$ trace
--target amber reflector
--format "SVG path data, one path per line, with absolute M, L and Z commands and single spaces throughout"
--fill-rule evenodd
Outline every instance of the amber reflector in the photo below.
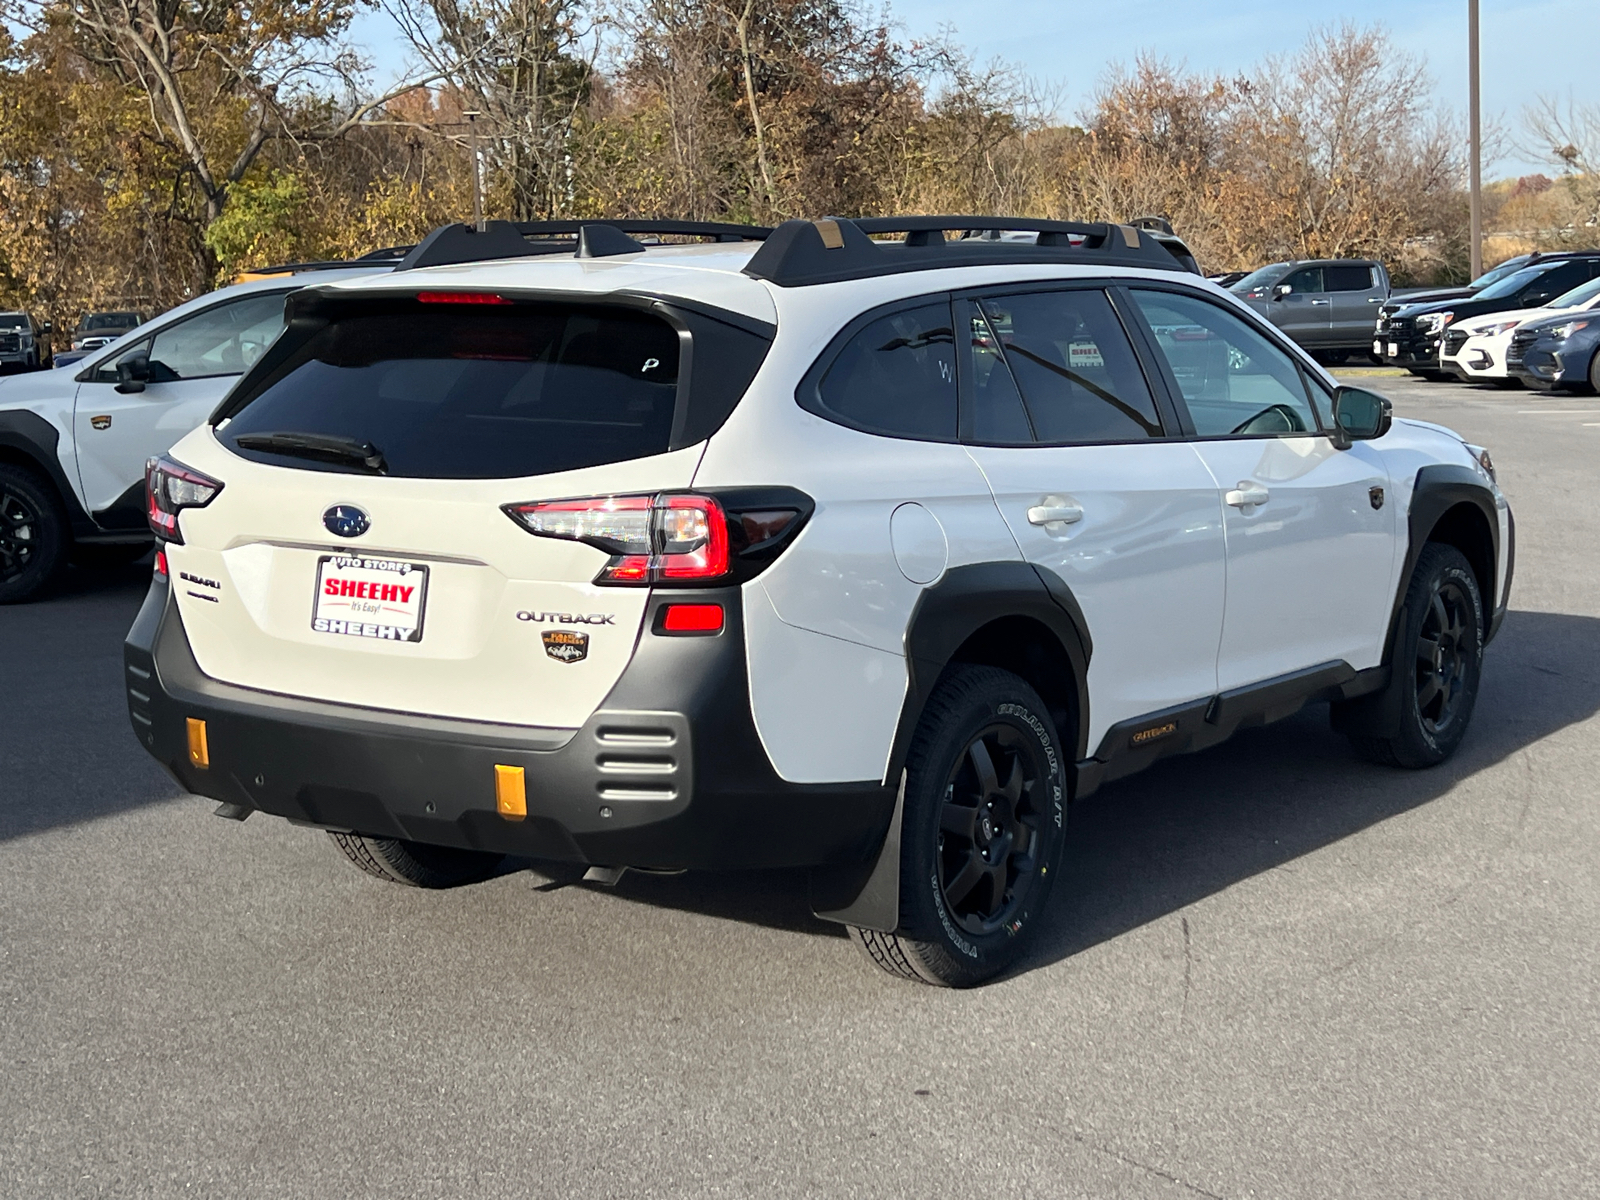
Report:
M 518 820 L 525 818 L 527 812 L 526 799 L 525 772 L 523 767 L 496 764 L 495 776 L 497 807 L 499 814 L 507 819 Z
M 207 769 L 210 765 L 206 723 L 203 719 L 187 718 L 188 753 L 192 764 L 200 769 Z

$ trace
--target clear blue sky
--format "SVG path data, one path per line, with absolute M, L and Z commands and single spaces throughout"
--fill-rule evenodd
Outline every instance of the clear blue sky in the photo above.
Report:
M 1002 57 L 1060 95 L 1060 116 L 1070 118 L 1079 110 L 1108 66 L 1147 50 L 1204 71 L 1241 71 L 1267 55 L 1295 50 L 1315 26 L 1347 19 L 1363 24 L 1384 24 L 1400 47 L 1425 58 L 1441 103 L 1466 113 L 1466 0 L 1157 0 L 1153 3 L 1094 0 L 990 0 L 896 0 L 890 13 L 908 35 L 930 34 L 947 25 L 978 60 Z M 1513 143 L 1520 141 L 1522 108 L 1542 93 L 1600 105 L 1600 0 L 1481 0 L 1484 118 L 1501 117 Z M 375 60 L 380 84 L 397 76 L 406 55 L 386 16 L 375 13 L 361 17 L 354 36 Z M 1535 169 L 1515 148 L 1491 173 L 1516 174 Z

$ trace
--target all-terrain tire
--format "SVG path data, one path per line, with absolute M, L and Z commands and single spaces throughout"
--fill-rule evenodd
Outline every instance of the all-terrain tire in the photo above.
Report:
M 503 855 L 387 838 L 373 837 L 329 831 L 328 836 L 347 859 L 367 874 L 388 882 L 422 888 L 448 888 L 481 881 L 497 873 L 504 859 Z
M 1465 556 L 1453 546 L 1428 542 L 1419 557 L 1406 593 L 1401 624 L 1396 633 L 1388 695 L 1373 697 L 1371 703 L 1396 705 L 1399 715 L 1399 731 L 1393 736 L 1352 735 L 1351 741 L 1358 753 L 1372 761 L 1415 770 L 1435 766 L 1452 756 L 1465 736 L 1480 685 L 1484 632 L 1483 605 L 1475 576 Z
M 1065 756 L 1049 712 L 1035 691 L 1019 676 L 997 668 L 959 665 L 948 670 L 929 699 L 909 750 L 901 834 L 899 926 L 892 934 L 851 927 L 851 937 L 878 968 L 898 977 L 941 986 L 970 987 L 1003 972 L 1024 953 L 1043 914 L 1058 868 L 1064 837 L 1067 795 Z
M 19 603 L 44 595 L 66 567 L 72 541 L 67 514 L 53 488 L 39 475 L 24 467 L 0 463 L 0 604 Z

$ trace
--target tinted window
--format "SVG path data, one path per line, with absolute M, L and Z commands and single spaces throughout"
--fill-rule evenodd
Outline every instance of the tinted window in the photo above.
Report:
M 1324 292 L 1323 267 L 1311 267 L 1298 270 L 1283 280 L 1293 294 L 1318 293 Z
M 1367 265 L 1353 264 L 1338 264 L 1324 267 L 1325 287 L 1328 292 L 1371 290 L 1375 285 L 1373 268 Z
M 1261 290 L 1276 282 L 1281 274 L 1285 264 L 1277 263 L 1253 271 L 1229 286 L 1230 290 L 1241 295 Z
M 1163 432 L 1151 393 L 1121 325 L 1105 294 L 1096 290 L 1067 290 L 984 299 L 980 306 L 1000 344 L 1002 356 L 1020 392 L 1032 430 L 1038 442 L 1055 444 L 1129 441 L 1161 436 Z
M 116 383 L 118 379 L 117 363 L 147 353 L 150 345 L 149 339 L 143 339 L 138 343 L 125 349 L 114 359 L 108 359 L 99 366 L 92 377 L 92 382 L 105 383 Z
M 1587 261 L 1573 261 L 1558 265 L 1524 287 L 1520 297 L 1528 300 L 1547 301 L 1589 279 L 1594 274 Z
M 1199 298 L 1163 292 L 1135 290 L 1132 294 L 1152 330 L 1178 384 L 1199 436 L 1278 435 L 1318 431 L 1318 424 L 1297 365 L 1288 354 L 1238 316 Z
M 223 441 L 247 457 L 307 469 L 344 469 L 258 450 L 239 451 L 236 440 L 244 434 L 307 433 L 369 443 L 381 452 L 391 476 L 422 478 L 511 478 L 556 472 L 664 453 L 668 448 L 677 394 L 679 343 L 677 331 L 656 317 L 628 310 L 528 304 L 508 308 L 442 305 L 348 315 L 314 332 L 219 433 Z
M 242 374 L 281 333 L 284 322 L 284 291 L 253 295 L 205 310 L 161 330 L 151 339 L 123 352 L 118 360 L 146 351 L 150 361 L 150 383 L 159 383 L 187 379 Z M 116 382 L 115 363 L 107 362 L 98 369 L 94 377 L 97 382 Z
M 0 314 L 0 329 L 23 329 L 28 328 L 28 320 L 26 316 L 19 314 Z
M 980 307 L 974 303 L 964 303 L 965 325 L 970 331 L 969 350 L 972 421 L 972 438 L 976 443 L 996 445 L 1032 444 L 1035 440 L 1033 429 L 1010 371 L 1001 355 L 999 339 Z
M 1600 277 L 1579 285 L 1551 301 L 1550 307 L 1561 308 L 1575 307 L 1587 304 L 1600 296 Z
M 870 432 L 932 440 L 955 440 L 957 425 L 955 342 L 949 303 L 943 301 L 877 318 L 852 336 L 824 373 L 814 398 L 816 412 Z
M 1499 299 L 1513 297 L 1538 280 L 1552 269 L 1551 264 L 1536 264 L 1513 272 L 1478 292 L 1475 299 Z
M 1522 267 L 1528 260 L 1528 255 L 1521 255 L 1508 260 L 1487 271 L 1476 279 L 1470 282 L 1467 286 L 1473 289 L 1481 289 L 1506 277 Z
M 244 373 L 282 331 L 284 322 L 284 293 L 259 294 L 209 309 L 154 334 L 149 354 L 152 382 Z

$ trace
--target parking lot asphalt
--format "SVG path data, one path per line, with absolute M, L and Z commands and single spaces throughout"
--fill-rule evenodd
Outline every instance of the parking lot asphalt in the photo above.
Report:
M 317 832 L 260 816 L 236 825 L 180 793 L 133 740 L 120 693 L 120 647 L 149 571 L 73 575 L 61 596 L 0 615 L 0 1196 L 441 1197 L 445 1196 L 1572 1197 L 1600 1195 L 1600 399 L 1495 391 L 1357 373 L 1409 415 L 1448 424 L 1491 448 L 1519 522 L 1513 609 L 1490 651 L 1474 726 L 1458 758 L 1433 772 L 1405 773 L 1356 761 L 1319 709 L 1105 788 L 1072 811 L 1065 872 L 1038 952 L 1003 981 L 964 993 L 897 983 L 868 969 L 839 929 L 812 919 L 799 875 L 626 877 L 616 889 L 566 885 L 526 869 L 449 893 L 397 889 L 360 875 Z

